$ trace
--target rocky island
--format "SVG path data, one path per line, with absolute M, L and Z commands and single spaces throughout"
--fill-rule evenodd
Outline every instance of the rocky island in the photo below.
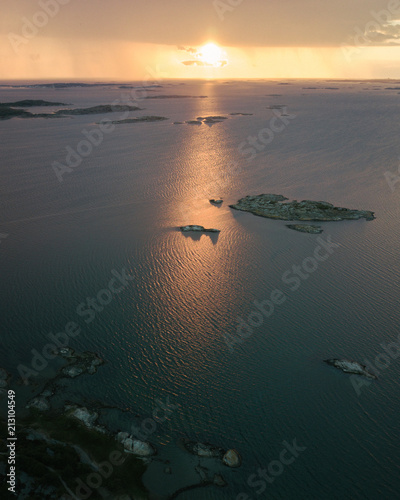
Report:
M 57 115 L 69 116 L 70 115 L 82 115 L 99 114 L 106 113 L 121 112 L 142 110 L 143 109 L 136 106 L 122 105 L 100 105 L 87 108 L 81 108 L 60 110 L 55 113 Z
M 144 122 L 155 122 L 167 120 L 170 118 L 158 116 L 141 116 L 143 117 L 130 118 L 121 120 L 113 121 L 112 120 L 112 124 L 126 124 Z
M 336 207 L 330 203 L 322 201 L 316 201 L 304 200 L 299 202 L 296 200 L 290 202 L 282 203 L 289 199 L 282 195 L 270 194 L 259 194 L 261 195 L 247 196 L 239 200 L 236 204 L 230 206 L 232 209 L 249 212 L 255 215 L 273 219 L 287 220 L 314 221 L 331 221 L 354 220 L 364 218 L 369 221 L 375 218 L 374 213 L 370 211 L 359 210 Z
M 136 106 L 122 105 L 99 105 L 88 108 L 62 109 L 52 113 L 33 113 L 29 112 L 24 109 L 18 109 L 19 107 L 45 106 L 66 105 L 62 103 L 52 103 L 44 101 L 19 101 L 15 103 L 0 104 L 0 119 L 7 119 L 15 117 L 24 118 L 57 118 L 69 116 L 75 116 L 101 114 L 120 112 L 127 112 L 141 110 L 143 109 Z M 161 119 L 158 117 L 142 117 L 143 119 L 134 119 L 140 121 L 154 121 L 154 118 Z M 17 108 L 16 110 L 12 105 Z
M 0 120 L 4 120 L 9 119 L 16 117 L 21 118 L 40 118 L 44 117 L 48 118 L 57 117 L 57 115 L 53 114 L 37 114 L 31 113 L 23 109 L 16 109 L 11 107 L 5 106 L 0 106 Z
M 41 100 L 22 100 L 18 101 L 5 103 L 0 103 L 0 107 L 32 107 L 53 106 L 67 106 L 68 104 L 57 102 L 52 102 Z
M 188 441 L 183 442 L 185 449 L 192 454 L 202 458 L 213 458 L 220 459 L 224 465 L 233 468 L 240 467 L 242 462 L 240 454 L 234 449 L 230 449 L 226 451 L 219 447 L 214 446 L 210 444 L 199 443 Z
M 366 366 L 354 361 L 347 360 L 333 359 L 328 359 L 323 361 L 324 362 L 341 370 L 346 373 L 356 374 L 357 375 L 361 375 L 371 379 L 378 379 L 373 373 L 369 372 Z
M 188 232 L 192 231 L 197 232 L 206 232 L 219 233 L 220 231 L 221 230 L 210 228 L 209 229 L 202 227 L 204 226 L 196 225 L 189 225 L 185 226 L 181 226 L 180 229 L 183 232 Z

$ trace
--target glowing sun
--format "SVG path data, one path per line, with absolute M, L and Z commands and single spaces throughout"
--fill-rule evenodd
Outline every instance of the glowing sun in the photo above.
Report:
M 221 48 L 216 45 L 217 44 L 212 43 L 208 43 L 199 49 L 198 54 L 198 59 L 205 64 L 216 67 L 223 65 L 224 54 Z

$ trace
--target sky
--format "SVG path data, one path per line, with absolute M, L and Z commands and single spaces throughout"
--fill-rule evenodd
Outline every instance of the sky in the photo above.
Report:
M 155 81 L 167 78 L 347 78 L 361 79 L 382 78 L 400 78 L 400 0 L 111 0 L 2 0 L 0 10 L 0 80 L 61 80 L 88 79 L 116 81 Z

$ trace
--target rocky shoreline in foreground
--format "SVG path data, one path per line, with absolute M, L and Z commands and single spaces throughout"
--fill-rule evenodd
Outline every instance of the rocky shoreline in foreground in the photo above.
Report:
M 148 469 L 162 466 L 160 480 L 166 475 L 168 487 L 158 499 L 177 498 L 182 493 L 193 489 L 226 487 L 228 483 L 221 468 L 229 469 L 240 467 L 242 459 L 236 450 L 219 448 L 212 445 L 184 440 L 184 446 L 176 445 L 186 457 L 180 456 L 187 463 L 184 475 L 178 472 L 178 465 L 171 462 L 169 456 L 158 442 L 150 442 L 144 434 L 135 435 L 139 417 L 132 415 L 131 429 L 119 418 L 129 410 L 86 401 L 77 403 L 78 398 L 72 396 L 75 392 L 74 379 L 84 376 L 93 376 L 105 362 L 98 354 L 90 352 L 78 352 L 69 347 L 62 347 L 54 350 L 55 363 L 58 367 L 57 373 L 48 378 L 28 380 L 24 390 L 22 377 L 14 383 L 12 376 L 5 369 L 0 369 L 0 397 L 5 398 L 9 389 L 17 393 L 20 407 L 16 428 L 18 439 L 18 472 L 14 489 L 23 498 L 46 500 L 69 500 L 73 498 L 123 498 L 127 500 L 143 500 L 156 498 L 142 479 Z M 0 496 L 6 498 L 9 492 L 7 482 L 5 457 L 7 453 L 6 442 L 0 440 L 0 452 L 4 457 L 0 462 Z M 6 420 L 0 417 L 0 427 L 3 437 L 7 435 Z M 69 401 L 64 394 L 67 382 L 74 402 Z M 107 410 L 119 415 L 116 421 L 109 421 Z M 191 454 L 197 457 L 197 464 L 190 459 Z

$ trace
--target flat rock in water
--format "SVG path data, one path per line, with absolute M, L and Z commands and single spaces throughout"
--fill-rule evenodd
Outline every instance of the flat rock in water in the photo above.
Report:
M 225 480 L 222 475 L 218 474 L 215 474 L 214 477 L 213 482 L 216 486 L 220 487 L 224 487 L 228 485 L 227 484 Z
M 186 226 L 181 226 L 180 229 L 183 232 L 188 232 L 192 231 L 197 232 L 209 232 L 218 233 L 221 231 L 216 229 L 210 228 L 204 228 L 203 226 L 197 225 L 188 225 Z
M 369 372 L 366 366 L 354 361 L 349 360 L 333 359 L 328 359 L 323 361 L 324 362 L 341 370 L 346 373 L 361 375 L 373 379 L 378 379 L 373 373 Z
M 113 124 L 128 124 L 144 122 L 157 122 L 167 120 L 170 118 L 158 116 L 143 116 L 141 117 L 131 118 L 120 120 L 110 122 Z
M 222 460 L 224 464 L 228 466 L 233 468 L 240 467 L 241 463 L 241 458 L 239 454 L 236 450 L 232 449 L 230 449 L 224 455 Z

